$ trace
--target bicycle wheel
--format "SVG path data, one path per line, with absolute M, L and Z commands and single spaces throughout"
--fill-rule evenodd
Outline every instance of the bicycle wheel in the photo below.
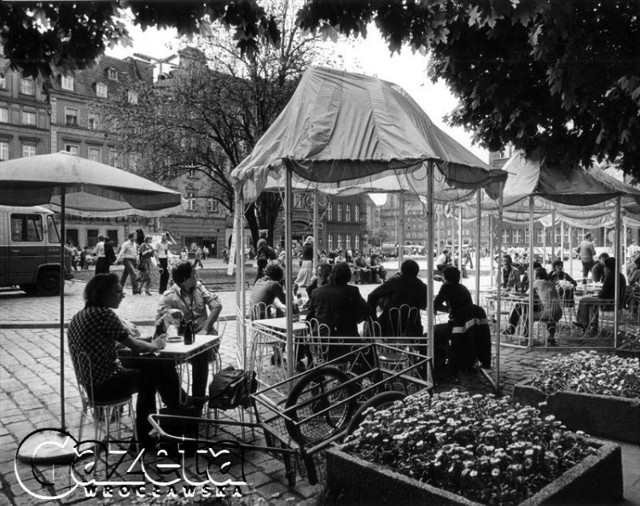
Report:
M 385 409 L 393 404 L 395 401 L 402 400 L 407 396 L 405 393 L 397 391 L 386 391 L 376 395 L 360 406 L 351 419 L 346 430 L 348 435 L 352 434 L 360 425 L 367 416 L 363 413 L 370 408 L 374 408 L 377 410 Z
M 285 422 L 287 430 L 294 441 L 301 445 L 313 444 L 328 439 L 341 430 L 349 420 L 354 410 L 355 404 L 355 399 L 348 399 L 357 393 L 358 387 L 352 382 L 349 386 L 343 384 L 352 378 L 346 373 L 334 367 L 321 367 L 312 370 L 295 384 L 287 398 L 286 411 L 288 418 Z M 313 416 L 323 411 L 321 415 Z

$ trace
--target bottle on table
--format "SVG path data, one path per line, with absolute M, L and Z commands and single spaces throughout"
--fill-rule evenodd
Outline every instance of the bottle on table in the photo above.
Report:
M 192 320 L 188 320 L 185 325 L 184 336 L 184 342 L 186 345 L 190 345 L 194 343 L 195 341 L 195 334 Z

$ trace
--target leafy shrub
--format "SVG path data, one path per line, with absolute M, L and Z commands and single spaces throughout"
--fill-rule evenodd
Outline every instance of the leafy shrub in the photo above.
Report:
M 629 398 L 640 398 L 640 361 L 636 358 L 625 358 L 609 355 L 600 354 L 594 351 L 582 351 L 574 354 L 564 356 L 560 355 L 555 356 L 542 362 L 532 381 L 532 385 L 536 387 L 548 395 L 558 391 L 565 390 Z
M 632 351 L 640 351 L 640 330 L 636 330 L 634 333 L 621 331 L 618 335 L 622 337 L 622 342 L 621 346 L 624 346 L 625 349 Z
M 583 438 L 583 434 L 567 432 L 563 425 L 552 416 L 541 419 L 537 409 L 530 407 L 513 407 L 506 398 L 497 399 L 493 396 L 471 395 L 453 391 L 432 396 L 411 396 L 387 409 L 375 412 L 371 410 L 361 425 L 346 442 L 345 451 L 432 485 L 482 503 L 507 505 L 518 503 L 535 493 L 596 450 Z

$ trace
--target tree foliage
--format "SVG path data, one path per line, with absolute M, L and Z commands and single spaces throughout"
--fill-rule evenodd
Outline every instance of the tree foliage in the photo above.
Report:
M 222 28 L 213 29 L 208 37 L 196 37 L 197 50 L 188 48 L 180 52 L 180 65 L 170 77 L 152 85 L 140 85 L 137 104 L 130 104 L 126 95 L 97 105 L 110 131 L 117 132 L 124 151 L 140 155 L 140 172 L 154 180 L 169 182 L 191 170 L 204 175 L 209 184 L 198 189 L 198 198 L 212 198 L 232 213 L 234 206 L 234 191 L 229 178 L 230 170 L 242 161 L 288 102 L 306 68 L 313 63 L 324 62 L 331 55 L 322 53 L 322 45 L 318 38 L 301 34 L 287 8 L 277 8 L 269 12 L 277 20 L 280 37 L 278 45 L 268 44 L 261 38 L 259 49 L 250 57 L 238 48 L 232 35 Z M 282 203 L 279 193 L 266 193 L 244 211 L 255 245 L 260 228 L 268 230 L 271 240 Z
M 405 43 L 415 50 L 428 50 L 431 56 L 430 73 L 433 80 L 443 78 L 460 100 L 460 105 L 449 117 L 450 123 L 475 131 L 475 140 L 491 150 L 499 150 L 509 143 L 529 154 L 539 150 L 559 168 L 581 162 L 588 167 L 594 158 L 618 162 L 626 173 L 640 176 L 640 61 L 638 54 L 640 39 L 640 0 L 432 0 L 427 2 L 383 0 L 373 2 L 354 0 L 312 0 L 298 13 L 301 27 L 329 33 L 334 29 L 346 34 L 366 36 L 367 23 L 375 22 L 393 51 L 399 51 Z
M 271 16 L 254 0 L 213 0 L 198 2 L 137 1 L 118 0 L 94 2 L 0 2 L 0 39 L 6 57 L 10 60 L 12 67 L 20 69 L 25 75 L 49 77 L 57 70 L 73 71 L 89 65 L 108 48 L 118 44 L 130 44 L 125 20 L 129 18 L 143 29 L 153 26 L 159 28 L 175 27 L 180 35 L 205 34 L 209 33 L 212 22 L 218 21 L 229 28 L 234 28 L 237 49 L 251 56 L 257 49 L 261 38 L 277 43 L 280 34 L 275 17 Z

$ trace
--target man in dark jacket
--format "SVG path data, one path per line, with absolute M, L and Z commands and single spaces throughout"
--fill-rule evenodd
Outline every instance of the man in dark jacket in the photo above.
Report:
M 577 312 L 577 321 L 573 322 L 575 326 L 597 332 L 598 328 L 598 312 L 601 307 L 605 310 L 610 311 L 614 310 L 613 301 L 615 297 L 615 277 L 617 272 L 619 279 L 619 288 L 618 307 L 621 309 L 624 303 L 624 297 L 626 290 L 626 280 L 623 274 L 616 271 L 616 263 L 614 258 L 610 257 L 604 260 L 605 274 L 603 285 L 597 297 L 584 297 L 580 300 Z
M 426 309 L 427 297 L 427 286 L 418 278 L 419 266 L 413 259 L 403 261 L 400 274 L 395 275 L 371 292 L 367 301 L 373 312 L 378 307 L 382 307 L 382 312 L 378 319 L 381 327 L 382 336 L 394 336 L 403 335 L 415 337 L 423 336 L 423 330 L 419 310 Z M 392 316 L 390 312 L 393 308 L 401 308 L 401 306 L 409 306 L 408 315 L 400 315 L 402 328 L 398 328 L 398 323 Z

